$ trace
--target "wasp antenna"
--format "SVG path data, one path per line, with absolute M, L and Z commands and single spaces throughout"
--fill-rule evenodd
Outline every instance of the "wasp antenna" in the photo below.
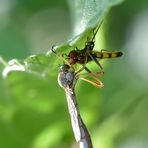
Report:
M 51 48 L 51 51 L 56 54 L 57 54 L 55 50 L 54 50 L 56 46 L 57 45 L 53 45 Z
M 70 64 L 66 59 L 69 57 L 65 54 L 59 54 L 54 50 L 56 46 L 57 45 L 53 45 L 51 49 L 51 50 L 59 59 L 63 60 L 64 64 L 66 63 L 66 64 L 70 66 Z M 66 58 L 63 57 L 66 56 Z
M 103 19 L 100 24 L 96 27 L 98 29 L 95 30 L 94 28 L 92 40 L 93 41 L 97 33 L 101 26 L 103 22 Z M 95 32 L 94 33 L 94 31 L 95 31 Z
M 79 50 L 77 46 L 75 47 L 74 48 L 74 49 Z
M 85 47 L 89 41 L 89 37 L 87 37 L 87 41 L 85 43 Z

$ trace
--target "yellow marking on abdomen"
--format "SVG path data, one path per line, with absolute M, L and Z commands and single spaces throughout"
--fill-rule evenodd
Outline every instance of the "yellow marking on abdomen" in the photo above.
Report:
M 114 58 L 122 56 L 122 52 L 94 52 L 94 54 L 96 57 L 97 58 L 103 59 L 108 58 Z

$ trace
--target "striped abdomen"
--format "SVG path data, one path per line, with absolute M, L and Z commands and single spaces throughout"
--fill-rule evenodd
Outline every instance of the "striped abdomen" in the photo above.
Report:
M 115 52 L 109 51 L 111 52 L 107 51 L 102 51 L 104 52 L 94 52 L 93 55 L 97 58 L 103 59 L 108 58 L 114 58 L 122 56 L 123 53 L 119 51 L 113 51 Z

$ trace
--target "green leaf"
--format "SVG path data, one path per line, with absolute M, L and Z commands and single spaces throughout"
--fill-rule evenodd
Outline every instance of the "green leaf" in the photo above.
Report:
M 69 4 L 71 12 L 73 28 L 74 35 L 76 36 L 80 34 L 86 30 L 86 29 L 90 28 L 94 28 L 101 23 L 101 22 L 105 17 L 106 14 L 112 6 L 114 6 L 122 2 L 124 0 L 78 0 L 72 1 L 74 0 L 69 0 Z
M 69 5 L 71 17 L 72 27 L 73 29 L 72 38 L 70 39 L 66 42 L 58 46 L 57 45 L 55 50 L 60 54 L 62 51 L 62 53 L 66 53 L 75 48 L 76 47 L 83 48 L 88 37 L 91 39 L 92 35 L 94 29 L 102 23 L 107 13 L 110 9 L 111 7 L 121 3 L 124 0 L 78 0 L 72 1 L 74 0 L 69 0 Z M 54 62 L 57 62 L 58 56 L 57 58 L 51 50 L 45 54 L 40 55 L 36 55 L 28 57 L 25 61 L 30 70 L 35 71 L 36 71 L 41 74 L 42 73 L 46 72 L 47 75 L 55 72 L 53 71 L 52 71 L 58 64 Z M 61 64 L 62 62 L 62 58 L 58 58 L 61 60 Z
M 69 0 L 68 2 L 69 4 L 71 20 L 72 24 L 73 32 L 72 38 L 70 39 L 66 42 L 58 46 L 57 45 L 55 49 L 60 55 L 61 51 L 63 53 L 69 52 L 67 51 L 71 50 L 76 47 L 81 48 L 83 48 L 88 37 L 91 40 L 92 35 L 93 31 L 97 26 L 101 25 L 101 23 L 104 19 L 107 13 L 110 9 L 111 7 L 116 5 L 122 2 L 124 0 L 78 0 L 72 1 L 74 0 Z M 43 76 L 47 76 L 54 73 L 53 69 L 58 66 L 57 59 L 61 59 L 60 63 L 62 64 L 62 58 L 57 57 L 51 50 L 45 54 L 36 55 L 30 56 L 24 60 L 25 61 L 21 64 L 25 67 L 25 71 L 35 72 Z M 9 63 L 7 67 L 12 66 Z M 18 63 L 20 62 L 19 60 Z
M 84 43 L 86 42 L 88 37 L 91 39 L 92 33 L 95 28 L 100 25 L 103 20 L 104 20 L 106 15 L 110 9 L 112 7 L 124 1 L 125 0 L 78 0 L 72 1 L 74 0 L 69 0 L 69 6 L 71 14 L 71 20 L 72 24 L 73 32 L 72 38 L 64 45 L 59 46 L 59 52 L 60 50 L 64 51 L 64 49 L 67 50 L 71 48 L 73 48 L 77 46 L 80 47 L 84 47 Z M 70 46 L 67 46 L 68 45 Z
M 19 125 L 18 133 L 17 137 L 20 137 L 19 132 L 25 134 L 28 140 L 26 143 L 30 143 L 34 136 L 43 131 L 43 136 L 48 122 L 51 126 L 55 125 L 54 120 L 66 121 L 67 117 L 66 115 L 64 116 L 65 105 L 64 94 L 61 95 L 60 89 L 57 83 L 57 75 L 54 74 L 57 73 L 58 65 L 63 63 L 63 58 L 54 54 L 51 50 L 44 54 L 38 54 L 29 56 L 23 60 L 12 60 L 7 62 L 1 58 L 0 61 L 1 65 L 0 66 L 1 73 L 3 73 L 3 78 L 0 79 L 1 85 L 1 90 L 5 90 L 0 94 L 1 102 L 0 111 L 1 115 L 6 116 L 1 120 L 13 126 L 15 123 L 15 118 L 18 117 L 17 121 L 16 121 Z M 75 47 L 83 48 L 88 37 L 90 40 L 94 29 L 101 24 L 110 8 L 118 4 L 124 0 L 68 0 L 69 5 L 72 27 L 72 37 L 67 41 L 56 47 L 57 54 L 63 54 L 67 53 Z M 96 98 L 100 95 L 92 92 L 97 90 L 91 90 L 92 94 L 89 95 L 90 98 Z M 41 134 L 41 138 L 35 140 L 35 144 L 42 143 L 44 142 Z M 92 110 L 95 110 L 95 105 L 97 106 L 99 104 L 88 103 L 87 106 L 92 106 Z M 14 134 L 10 135 L 9 132 L 4 136 L 11 140 Z M 35 124 L 37 131 L 33 132 L 32 128 Z M 17 141 L 16 140 L 16 144 L 21 143 L 19 147 L 21 147 L 25 144 Z M 59 139 L 64 140 L 61 138 L 64 131 L 59 134 Z M 31 123 L 29 119 L 24 119 L 25 115 L 31 118 Z M 89 96 L 84 91 L 83 96 Z M 34 114 L 38 117 L 39 113 L 39 119 L 36 117 L 34 121 Z M 56 136 L 51 141 L 57 141 Z M 33 110 L 33 116 L 27 112 L 32 112 Z M 83 88 L 86 90 L 88 86 L 87 85 Z M 33 134 L 30 137 L 30 131 Z M 25 139 L 22 135 L 21 139 Z M 46 121 L 47 117 L 50 118 Z M 1 130 L 4 128 L 1 126 Z M 64 129 L 66 131 L 68 127 Z M 29 147 L 28 145 L 23 147 Z M 88 109 L 83 109 L 86 111 Z M 4 65 L 4 68 L 1 66 Z M 0 136 L 3 137 L 3 134 Z M 43 118 L 43 114 L 45 115 Z M 69 138 L 69 134 L 67 137 Z M 91 100 L 88 101 L 92 102 Z

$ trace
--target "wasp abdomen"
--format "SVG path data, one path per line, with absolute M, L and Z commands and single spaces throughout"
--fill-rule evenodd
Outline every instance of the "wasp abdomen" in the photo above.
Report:
M 104 59 L 107 58 L 114 58 L 122 56 L 122 52 L 118 51 L 120 52 L 108 52 L 104 51 L 106 52 L 94 52 L 94 56 L 96 56 L 96 58 Z

